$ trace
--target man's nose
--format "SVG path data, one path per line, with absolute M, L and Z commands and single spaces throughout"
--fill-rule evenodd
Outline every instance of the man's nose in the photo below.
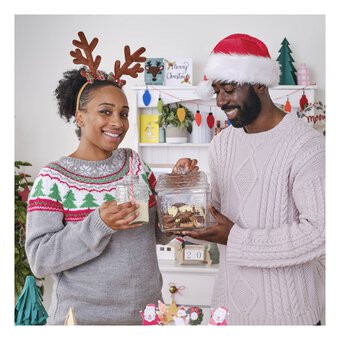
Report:
M 216 103 L 218 107 L 221 107 L 226 104 L 229 104 L 230 100 L 228 95 L 225 91 L 224 92 L 222 88 L 218 93 L 216 99 Z

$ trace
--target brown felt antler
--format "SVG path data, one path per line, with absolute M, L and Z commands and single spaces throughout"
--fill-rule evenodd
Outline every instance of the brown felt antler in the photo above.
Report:
M 92 53 L 98 42 L 98 38 L 94 38 L 89 45 L 84 32 L 78 32 L 79 40 L 73 40 L 72 42 L 74 46 L 79 47 L 69 53 L 74 58 L 73 62 L 76 64 L 82 64 L 88 66 L 91 74 L 95 77 L 97 76 L 97 70 L 101 61 L 101 55 L 96 56 L 95 61 L 93 58 Z M 81 48 L 85 53 L 85 58 L 80 50 Z
M 127 81 L 119 79 L 124 75 L 128 75 L 134 78 L 138 77 L 138 73 L 142 73 L 144 69 L 141 66 L 140 62 L 145 62 L 147 58 L 140 55 L 145 52 L 146 49 L 143 47 L 140 48 L 132 54 L 131 55 L 130 48 L 127 44 L 124 49 L 125 59 L 125 63 L 121 66 L 119 60 L 116 60 L 114 66 L 114 70 L 115 72 L 114 77 L 116 80 L 124 85 Z M 133 62 L 137 62 L 133 67 L 129 68 Z

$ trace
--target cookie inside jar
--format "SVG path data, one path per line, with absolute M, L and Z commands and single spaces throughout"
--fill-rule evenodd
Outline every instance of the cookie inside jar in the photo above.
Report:
M 176 174 L 164 174 L 159 176 L 156 188 L 157 196 L 156 195 L 159 221 L 161 230 L 168 232 L 174 232 L 179 231 L 192 230 L 206 227 L 206 216 L 208 199 L 209 187 L 206 174 L 203 172 L 196 172 L 198 173 L 180 175 Z

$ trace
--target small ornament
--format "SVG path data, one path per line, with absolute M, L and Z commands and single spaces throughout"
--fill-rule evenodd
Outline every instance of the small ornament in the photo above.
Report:
M 183 122 L 185 120 L 186 112 L 184 108 L 180 105 L 179 106 L 177 109 L 177 116 L 180 122 Z
M 210 129 L 212 129 L 214 126 L 215 119 L 212 112 L 209 112 L 208 116 L 207 117 L 207 124 Z
M 308 68 L 304 62 L 303 65 L 302 63 L 298 69 L 297 74 L 297 84 L 300 85 L 306 86 L 310 85 L 310 73 Z
M 37 286 L 35 277 L 31 275 L 27 275 L 25 279 L 25 283 L 21 293 L 17 301 L 15 308 L 15 325 L 45 325 L 48 315 L 42 303 L 42 296 L 39 287 Z
M 279 51 L 279 55 L 276 61 L 278 61 L 281 66 L 281 71 L 279 84 L 282 85 L 296 85 L 297 81 L 296 73 L 295 75 L 296 70 L 293 64 L 294 60 L 292 56 L 291 55 L 292 51 L 289 46 L 290 45 L 287 39 L 285 37 L 284 39 L 281 43 L 281 47 Z
M 160 324 L 160 320 L 157 314 L 156 310 L 156 306 L 153 304 L 149 304 L 145 307 L 144 312 L 140 310 L 140 314 L 143 320 L 142 324 L 143 326 L 154 325 L 158 325 Z
M 151 95 L 148 89 L 146 89 L 143 95 L 143 102 L 145 106 L 148 106 L 150 104 L 151 100 Z
M 176 326 L 187 325 L 188 323 L 188 317 L 186 311 L 184 307 L 180 307 L 177 311 L 177 312 L 173 319 L 174 319 L 175 323 Z
M 21 199 L 23 202 L 27 202 L 30 191 L 29 186 L 28 188 L 28 184 L 24 189 L 25 190 L 23 190 L 18 193 L 21 198 Z
M 211 308 L 211 316 L 208 325 L 219 326 L 225 326 L 227 325 L 227 321 L 226 316 L 229 314 L 227 308 L 223 306 L 219 306 L 215 311 L 213 310 L 215 309 Z
M 288 98 L 287 99 L 287 100 L 285 104 L 284 105 L 284 111 L 287 112 L 291 112 L 292 106 L 291 108 L 291 104 Z
M 188 316 L 188 323 L 191 325 L 200 325 L 203 319 L 203 314 L 204 316 L 202 309 L 198 307 L 194 307 L 192 306 L 188 308 L 186 312 Z
M 167 309 L 166 305 L 161 301 L 159 299 L 158 304 L 158 311 L 156 311 L 157 314 L 159 318 L 161 326 L 162 325 L 166 325 L 170 322 L 168 320 Z
M 300 99 L 300 106 L 301 110 L 303 110 L 307 107 L 309 103 L 304 91 L 303 90 L 303 94 Z
M 70 307 L 64 323 L 65 326 L 68 326 L 77 325 L 77 324 L 74 311 L 73 312 L 73 308 Z
M 195 121 L 198 127 L 201 125 L 202 120 L 202 116 L 199 110 L 197 110 L 195 116 Z
M 169 306 L 167 310 L 167 316 L 168 322 L 174 321 L 173 320 L 174 318 L 177 314 L 178 309 L 179 309 L 174 299 L 175 298 L 172 298 L 172 302 Z
M 161 114 L 163 110 L 163 104 L 160 94 L 159 97 L 157 105 L 158 112 Z

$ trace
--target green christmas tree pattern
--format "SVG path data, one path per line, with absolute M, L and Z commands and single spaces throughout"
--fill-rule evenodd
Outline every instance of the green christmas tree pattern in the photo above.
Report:
M 294 60 L 292 56 L 291 55 L 292 51 L 289 46 L 290 45 L 287 39 L 285 37 L 281 44 L 282 45 L 279 51 L 279 57 L 275 60 L 280 63 L 281 67 L 280 81 L 279 84 L 282 85 L 296 85 L 297 83 L 296 70 L 293 64 Z
M 74 208 L 78 208 L 77 207 L 74 202 L 75 201 L 75 197 L 73 191 L 71 190 L 69 190 L 64 197 L 63 206 L 68 209 Z
M 83 200 L 84 203 L 79 207 L 84 208 L 98 207 L 99 206 L 95 201 L 95 200 L 94 196 L 90 193 L 88 193 Z
M 114 197 L 111 195 L 107 193 L 104 195 L 104 201 L 107 202 L 114 201 L 116 200 L 115 197 Z
M 59 189 L 56 183 L 54 183 L 50 191 L 50 194 L 47 196 L 59 202 L 63 201 L 62 200 L 62 198 L 61 198 Z
M 43 185 L 42 180 L 41 178 L 38 182 L 34 192 L 32 196 L 33 197 L 46 196 L 43 191 Z

